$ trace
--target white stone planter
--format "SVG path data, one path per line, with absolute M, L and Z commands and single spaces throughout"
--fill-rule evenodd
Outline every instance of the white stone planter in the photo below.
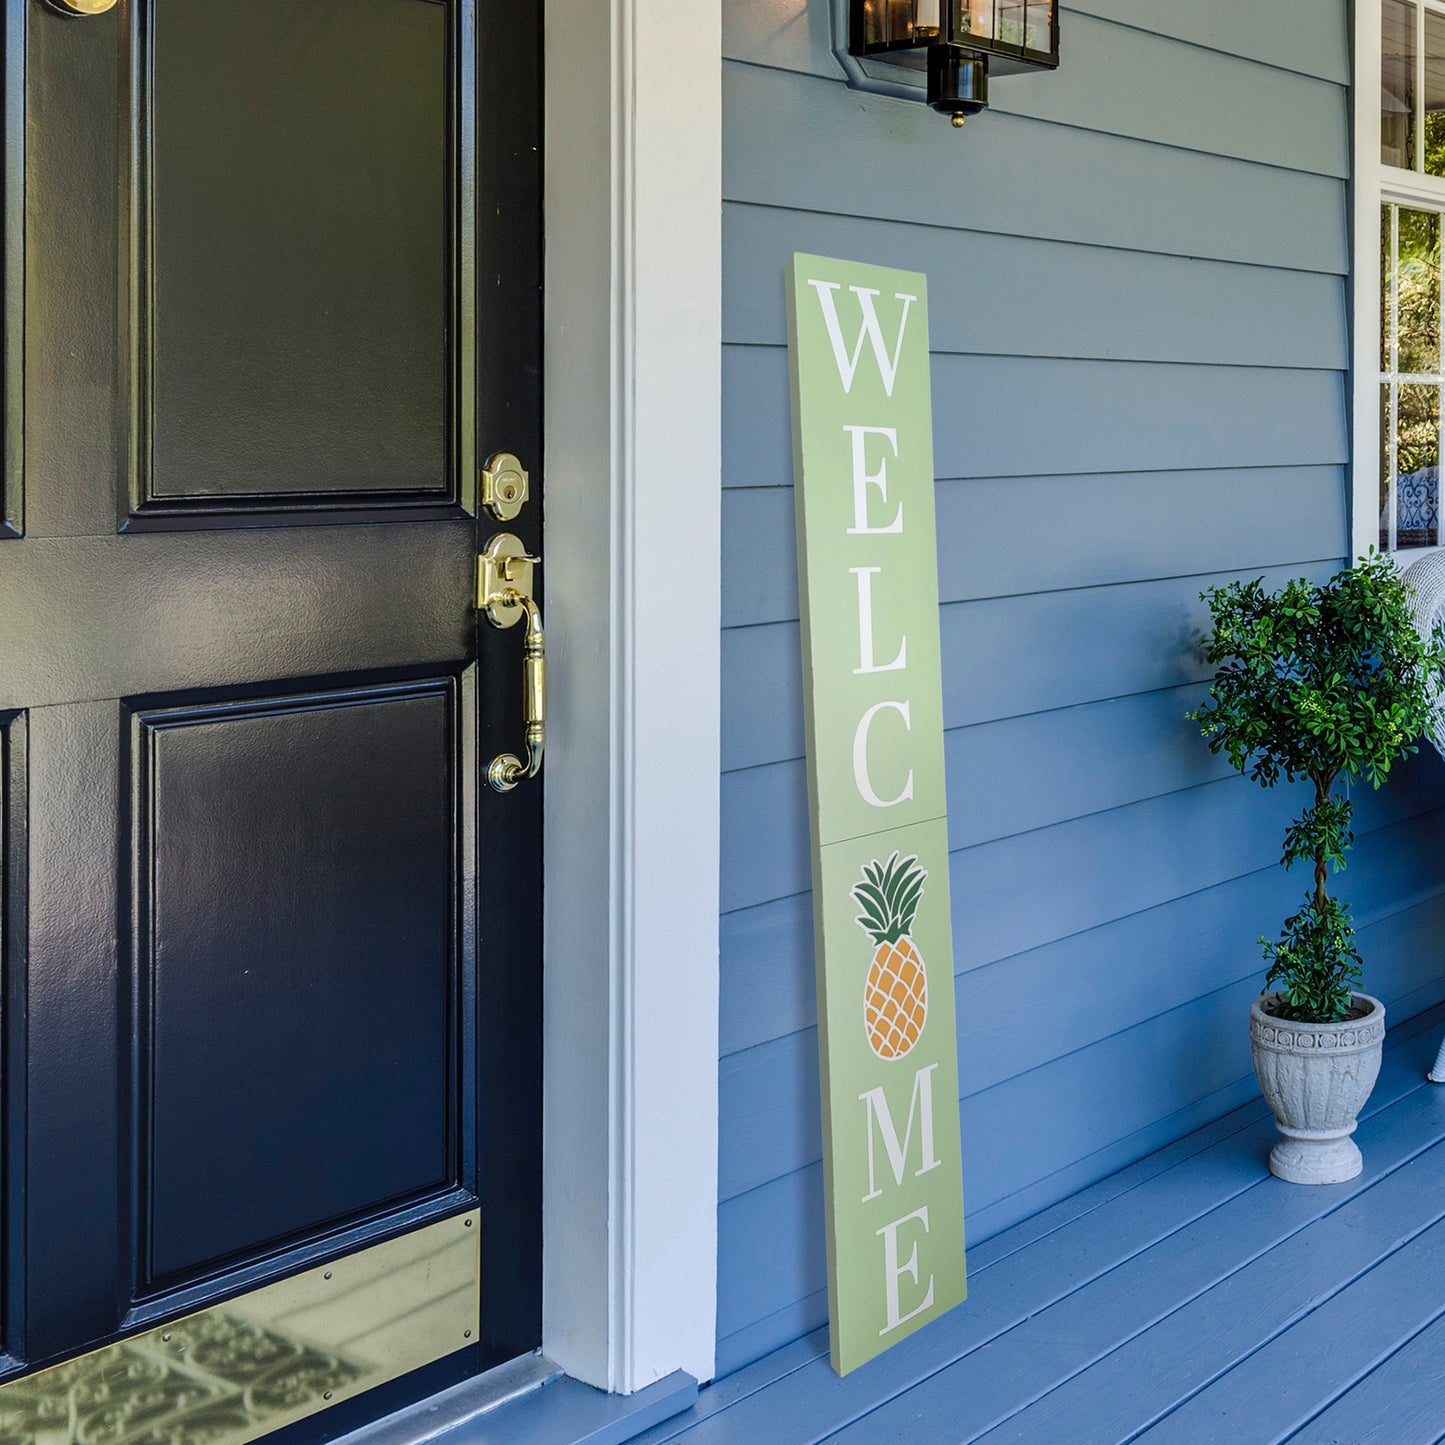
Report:
M 1272 1174 L 1287 1181 L 1308 1184 L 1338 1183 L 1356 1177 L 1362 1170 L 1362 1156 L 1352 1138 L 1358 1113 L 1370 1095 L 1379 1071 L 1385 1030 L 1385 1008 L 1376 998 L 1356 993 L 1356 1006 L 1366 1008 L 1359 1017 L 1328 1024 L 1299 1023 L 1274 1017 L 1264 1008 L 1276 995 L 1258 997 L 1251 1007 L 1250 1032 L 1254 1066 L 1262 1091 L 1275 1116 L 1282 1139 L 1272 1148 L 1269 1163 Z

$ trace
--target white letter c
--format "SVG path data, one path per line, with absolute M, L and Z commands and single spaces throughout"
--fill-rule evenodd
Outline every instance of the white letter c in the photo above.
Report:
M 872 706 L 865 712 L 856 729 L 853 748 L 853 764 L 856 786 L 863 800 L 875 808 L 888 808 L 913 798 L 914 774 L 910 768 L 902 792 L 892 800 L 881 800 L 872 785 L 867 766 L 867 744 L 872 721 L 881 710 L 890 709 L 897 712 L 903 719 L 906 730 L 912 730 L 908 702 L 884 701 Z

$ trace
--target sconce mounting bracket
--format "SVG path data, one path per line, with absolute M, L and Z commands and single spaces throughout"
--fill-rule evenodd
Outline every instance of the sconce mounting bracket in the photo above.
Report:
M 831 0 L 831 36 L 833 52 L 851 88 L 895 99 L 917 102 L 927 99 L 927 68 L 926 51 L 922 49 L 894 56 L 855 56 L 850 49 L 850 0 Z

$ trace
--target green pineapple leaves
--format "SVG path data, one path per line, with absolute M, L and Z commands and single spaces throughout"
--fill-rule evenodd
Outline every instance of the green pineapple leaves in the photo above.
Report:
M 855 921 L 879 945 L 894 943 L 911 933 L 928 871 L 919 865 L 916 854 L 902 859 L 896 849 L 885 865 L 875 861 L 863 865 L 863 879 L 851 889 L 851 895 L 862 911 Z

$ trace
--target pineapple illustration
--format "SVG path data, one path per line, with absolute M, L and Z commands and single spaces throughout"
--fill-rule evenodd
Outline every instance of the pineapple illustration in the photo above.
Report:
M 875 948 L 865 987 L 864 1016 L 869 1045 L 877 1056 L 886 1060 L 900 1059 L 911 1051 L 923 1030 L 927 1014 L 927 980 L 925 962 L 910 936 L 927 873 L 914 855 L 900 860 L 897 850 L 884 865 L 875 860 L 864 865 L 862 880 L 851 888 L 851 895 L 862 911 L 855 921 L 873 940 Z

